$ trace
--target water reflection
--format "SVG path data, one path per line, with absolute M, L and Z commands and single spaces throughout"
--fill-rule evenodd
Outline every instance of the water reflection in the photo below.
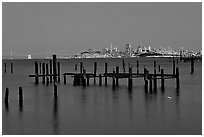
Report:
M 56 136 L 59 132 L 59 128 L 58 123 L 59 125 L 58 114 L 58 98 L 55 98 L 53 104 L 53 126 L 54 128 L 53 131 Z

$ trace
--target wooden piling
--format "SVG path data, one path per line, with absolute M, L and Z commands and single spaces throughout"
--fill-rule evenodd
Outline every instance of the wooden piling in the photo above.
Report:
M 42 65 L 40 61 L 39 66 L 39 70 L 40 72 L 38 73 L 42 74 L 42 66 L 40 65 Z
M 112 84 L 112 89 L 115 89 L 115 70 L 113 69 Z
M 173 58 L 173 73 L 175 76 L 175 60 Z
M 154 69 L 152 70 L 156 70 L 156 61 L 154 61 Z
M 36 74 L 35 80 L 35 84 L 38 84 L 39 83 L 38 70 L 38 64 L 35 60 L 35 76 Z
M 57 99 L 58 94 L 57 90 L 57 86 L 58 85 L 54 84 L 54 99 Z
M 99 75 L 99 86 L 103 85 L 102 84 L 102 77 L 100 73 Z
M 179 74 L 179 68 L 177 66 L 176 71 L 176 84 L 178 86 L 176 86 L 178 90 L 180 87 Z
M 77 79 L 75 74 L 74 76 L 73 85 L 76 86 L 77 84 Z
M 149 71 L 145 68 L 144 70 L 145 72 L 144 78 L 145 84 L 145 91 L 148 91 L 148 80 L 147 79 Z
M 133 68 L 129 67 L 129 72 L 128 85 L 128 89 L 131 90 L 132 88 L 132 69 Z
M 77 64 L 75 64 L 75 72 L 77 72 Z
M 52 82 L 52 75 L 51 77 L 52 73 L 52 60 L 50 60 L 50 82 Z
M 125 74 L 125 63 L 124 59 L 122 60 L 123 64 L 123 71 Z
M 178 66 L 178 61 L 179 63 L 178 59 L 178 57 L 176 61 L 176 62 Z
M 64 80 L 64 84 L 66 84 L 66 76 L 67 75 L 63 74 Z
M 55 53 L 53 56 L 53 78 L 54 84 L 57 80 L 57 76 L 56 63 L 57 59 Z
M 195 59 L 191 58 L 191 74 L 195 73 L 194 72 L 194 60 Z
M 5 61 L 4 66 L 5 74 L 7 70 L 7 65 Z
M 4 102 L 6 106 L 8 106 L 9 100 L 9 88 L 6 88 L 5 97 Z
M 161 69 L 159 64 L 158 67 L 158 72 L 160 72 L 160 68 Z
M 19 105 L 22 106 L 23 102 L 23 91 L 22 87 L 19 87 Z
M 161 89 L 164 90 L 164 69 L 161 69 Z
M 116 86 L 120 85 L 119 84 L 119 77 L 118 79 L 119 73 L 119 66 L 117 66 L 116 69 Z
M 96 78 L 95 80 L 97 69 L 97 62 L 94 62 L 94 84 L 96 84 Z
M 11 63 L 11 75 L 13 72 L 13 63 Z
M 42 66 L 42 75 L 43 73 L 42 80 L 43 85 L 45 82 L 45 63 L 43 63 Z
M 82 78 L 82 84 L 85 88 L 86 84 L 86 71 L 83 67 L 83 74 L 81 78 Z
M 60 82 L 60 62 L 57 62 L 58 75 L 58 82 Z
M 80 62 L 80 74 L 82 74 L 83 68 L 83 64 L 84 63 Z
M 105 63 L 105 85 L 107 85 L 107 63 Z
M 139 61 L 137 59 L 137 74 L 139 74 Z
M 157 81 L 156 70 L 154 70 L 154 92 L 158 91 L 157 90 Z
M 87 86 L 89 86 L 89 76 L 87 76 Z
M 49 75 L 48 77 L 49 73 L 48 63 L 46 63 L 46 84 L 48 87 L 49 83 Z

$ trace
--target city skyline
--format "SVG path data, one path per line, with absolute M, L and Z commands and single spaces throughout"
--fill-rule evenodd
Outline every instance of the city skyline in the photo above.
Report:
M 121 50 L 127 42 L 134 46 L 139 45 L 150 46 L 156 48 L 169 46 L 173 49 L 179 50 L 182 47 L 190 51 L 197 51 L 202 49 L 202 4 L 198 2 L 196 3 L 4 3 L 2 5 L 2 53 L 3 55 L 11 51 L 24 54 L 46 54 L 47 51 L 54 53 L 68 54 L 66 55 L 76 54 L 85 49 L 101 49 L 107 47 L 112 43 L 113 47 L 117 46 Z

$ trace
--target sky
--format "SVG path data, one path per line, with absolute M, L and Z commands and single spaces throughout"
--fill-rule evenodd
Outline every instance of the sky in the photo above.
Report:
M 124 52 L 126 43 L 130 43 L 133 49 L 136 49 L 139 45 L 147 47 L 151 46 L 152 48 L 169 47 L 173 49 L 180 50 L 182 46 L 185 50 L 195 51 L 202 50 L 202 2 L 178 3 L 162 3 L 158 2 L 152 3 L 140 3 L 136 2 L 130 3 L 72 3 L 69 2 L 65 3 L 19 3 L 2 3 L 2 56 L 7 55 L 11 51 L 20 54 L 52 54 L 50 53 L 73 55 L 81 52 L 86 49 L 97 49 L 110 48 L 111 44 Z

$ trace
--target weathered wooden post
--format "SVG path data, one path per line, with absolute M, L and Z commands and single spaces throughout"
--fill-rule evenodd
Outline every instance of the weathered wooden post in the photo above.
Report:
M 161 89 L 164 90 L 164 69 L 161 69 Z
M 191 74 L 195 73 L 194 72 L 194 60 L 195 59 L 191 58 Z
M 9 100 L 9 88 L 6 88 L 5 97 L 4 101 L 6 108 L 8 106 Z
M 75 74 L 74 76 L 73 85 L 76 86 L 77 84 L 77 79 Z
M 82 74 L 83 68 L 83 64 L 84 63 L 80 62 L 80 74 Z
M 137 74 L 139 74 L 139 61 L 137 59 Z
M 56 63 L 57 59 L 55 53 L 53 56 L 53 78 L 54 84 L 57 80 L 57 76 Z
M 119 73 L 119 66 L 117 66 L 116 69 L 116 86 L 120 85 L 119 84 L 119 77 L 118 79 Z
M 57 90 L 57 86 L 58 85 L 54 84 L 54 99 L 57 99 L 58 94 Z
M 154 61 L 154 69 L 152 70 L 156 70 L 156 61 Z
M 11 75 L 13 72 L 13 63 L 11 63 Z
M 133 68 L 129 67 L 129 71 L 128 84 L 128 89 L 131 90 L 132 88 L 132 69 Z
M 66 84 L 66 74 L 63 74 L 64 80 L 64 84 Z
M 158 91 L 157 90 L 157 75 L 156 77 L 157 73 L 156 75 L 156 70 L 154 70 L 154 92 Z
M 52 73 L 52 60 L 50 60 L 50 82 L 52 82 L 52 75 L 51 77 Z
M 60 62 L 57 62 L 58 75 L 58 82 L 60 82 Z
M 41 75 L 42 73 L 42 66 L 40 65 L 42 65 L 40 61 L 39 66 L 39 70 Z
M 46 63 L 46 84 L 48 87 L 49 83 L 49 75 L 48 77 L 49 73 L 48 63 Z
M 87 77 L 87 86 L 89 86 L 89 76 L 87 75 L 86 79 Z
M 179 68 L 177 66 L 176 71 L 176 84 L 178 86 L 176 86 L 178 90 L 180 87 L 179 74 Z
M 5 74 L 7 70 L 7 65 L 5 60 L 4 66 Z
M 173 73 L 175 76 L 175 60 L 173 58 Z
M 124 59 L 122 60 L 123 64 L 123 71 L 125 74 L 125 63 Z
M 112 84 L 112 89 L 115 89 L 115 70 L 113 69 Z
M 144 67 L 144 72 L 145 76 L 144 74 L 145 87 L 145 91 L 148 91 L 148 80 L 147 79 L 149 71 L 145 68 Z
M 105 63 L 105 85 L 107 85 L 107 63 Z
M 97 62 L 94 62 L 94 84 L 96 84 L 96 78 L 95 80 L 97 68 Z
M 23 92 L 22 87 L 19 87 L 19 106 L 22 107 L 23 103 Z
M 77 64 L 75 64 L 75 72 L 77 72 Z
M 179 62 L 177 57 L 177 64 L 178 66 L 178 62 Z
M 45 63 L 43 63 L 42 66 L 42 75 L 43 73 L 42 80 L 43 85 L 45 82 Z
M 85 88 L 86 84 L 86 78 L 85 80 L 86 76 L 86 71 L 83 67 L 83 74 L 81 78 L 82 82 L 82 84 Z
M 159 64 L 158 67 L 158 72 L 160 72 L 160 68 L 161 69 Z
M 100 73 L 99 75 L 99 86 L 103 85 L 102 84 L 102 77 Z
M 38 84 L 39 83 L 38 70 L 38 64 L 35 60 L 35 84 Z

